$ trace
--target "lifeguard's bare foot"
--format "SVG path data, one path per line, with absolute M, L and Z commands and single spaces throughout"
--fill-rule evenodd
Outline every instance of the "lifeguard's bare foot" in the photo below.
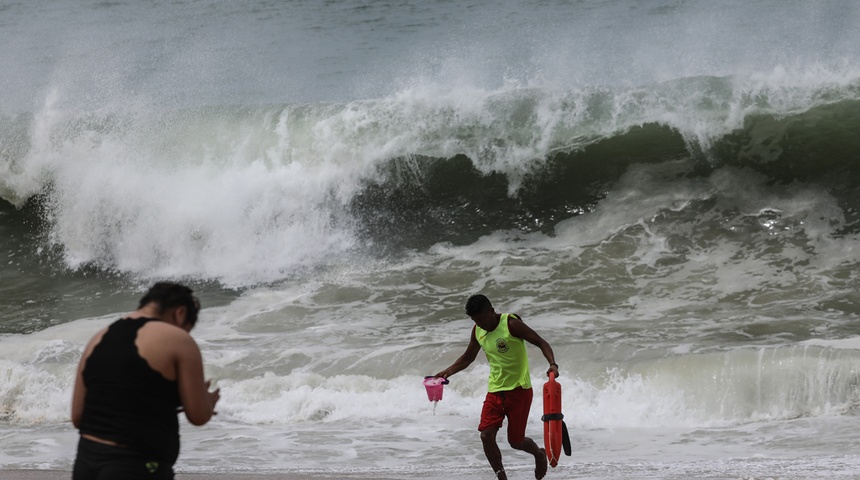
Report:
M 540 480 L 544 478 L 547 472 L 548 464 L 545 449 L 540 449 L 540 454 L 535 456 L 536 465 L 535 472 L 535 479 Z

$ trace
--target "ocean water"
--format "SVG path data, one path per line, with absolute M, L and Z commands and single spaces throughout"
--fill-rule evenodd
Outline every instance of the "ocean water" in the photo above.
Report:
M 68 420 L 73 374 L 83 346 L 93 333 L 130 310 L 151 282 L 169 278 L 193 285 L 205 306 L 196 330 L 208 374 L 223 391 L 217 418 L 202 428 L 183 424 L 179 472 L 297 472 L 393 478 L 492 478 L 475 431 L 489 371 L 484 358 L 452 378 L 440 403 L 429 403 L 420 381 L 452 363 L 465 349 L 471 325 L 462 308 L 468 295 L 483 291 L 501 311 L 519 314 L 555 348 L 573 451 L 548 478 L 848 478 L 860 476 L 860 260 L 860 30 L 860 6 L 854 2 L 564 1 L 217 1 L 0 2 L 0 327 L 0 468 L 71 468 L 77 435 Z M 532 478 L 530 458 L 508 448 L 500 437 L 509 478 Z M 542 400 L 536 396 L 527 433 L 541 442 Z M 536 348 L 530 349 L 532 378 L 539 388 L 546 367 Z

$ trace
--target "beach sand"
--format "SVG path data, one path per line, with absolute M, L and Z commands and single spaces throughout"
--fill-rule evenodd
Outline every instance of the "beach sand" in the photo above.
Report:
M 329 476 L 322 474 L 306 474 L 284 473 L 258 474 L 218 473 L 202 473 L 198 474 L 184 473 L 176 473 L 176 480 L 304 480 L 329 480 L 342 479 L 365 480 L 390 480 L 395 477 L 383 478 L 379 477 L 345 476 L 340 474 Z M 0 480 L 69 480 L 71 476 L 71 471 L 35 470 L 0 470 Z
M 393 476 L 386 479 L 379 477 L 346 476 L 339 474 L 335 476 L 327 476 L 323 474 L 295 474 L 291 473 L 251 474 L 225 473 L 203 473 L 199 474 L 185 473 L 176 473 L 176 480 L 303 480 L 332 480 L 336 479 L 375 480 L 390 480 Z M 37 470 L 0 470 L 0 480 L 69 480 L 71 476 L 71 471 Z
M 66 471 L 31 470 L 0 470 L 0 480 L 69 480 L 72 472 Z M 239 480 L 300 480 L 301 477 L 294 477 L 275 475 L 207 475 L 188 474 L 175 476 L 177 480 L 185 479 L 190 480 L 224 480 L 228 478 Z

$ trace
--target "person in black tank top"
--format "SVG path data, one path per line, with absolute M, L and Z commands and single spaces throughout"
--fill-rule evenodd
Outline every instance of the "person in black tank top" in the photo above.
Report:
M 196 322 L 199 305 L 191 289 L 174 283 L 161 282 L 153 286 L 141 300 L 138 310 L 98 333 L 86 347 L 79 366 L 72 406 L 72 419 L 81 436 L 73 472 L 73 480 L 140 479 L 174 479 L 173 466 L 179 454 L 179 427 L 177 414 L 183 410 L 190 422 L 197 425 L 205 424 L 214 414 L 214 407 L 220 397 L 219 390 L 209 392 L 209 383 L 203 379 L 202 359 L 198 347 L 188 333 Z

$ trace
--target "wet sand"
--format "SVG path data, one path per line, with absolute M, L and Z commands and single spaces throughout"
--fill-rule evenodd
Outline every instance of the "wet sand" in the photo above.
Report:
M 357 480 L 391 480 L 378 477 L 347 477 L 339 474 L 335 476 L 327 476 L 323 474 L 282 474 L 278 473 L 266 474 L 210 473 L 199 474 L 177 473 L 176 480 L 296 480 L 324 480 L 347 479 L 351 478 Z M 0 470 L 0 480 L 71 480 L 71 471 L 33 470 Z

